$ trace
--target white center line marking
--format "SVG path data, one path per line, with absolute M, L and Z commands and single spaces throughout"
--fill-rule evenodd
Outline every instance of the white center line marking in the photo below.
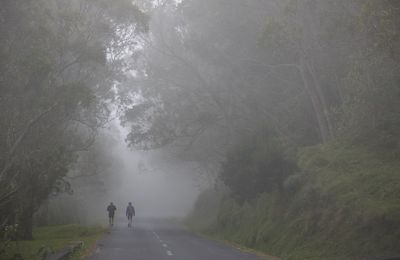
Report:
M 167 253 L 168 256 L 172 256 L 174 254 L 172 252 L 168 250 Z
M 168 244 L 163 244 L 163 248 L 164 246 L 166 249 L 167 245 Z

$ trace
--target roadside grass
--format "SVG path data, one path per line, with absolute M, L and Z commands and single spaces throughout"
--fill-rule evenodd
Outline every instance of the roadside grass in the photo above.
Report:
M 299 152 L 298 163 L 303 173 L 292 178 L 293 182 L 285 188 L 285 195 L 275 192 L 263 194 L 255 201 L 240 205 L 226 195 L 216 203 L 216 195 L 209 191 L 202 195 L 188 221 L 189 226 L 195 230 L 212 237 L 278 256 L 287 260 L 350 260 L 400 255 L 400 183 L 400 162 L 397 157 L 379 153 L 366 147 L 354 146 L 345 148 L 339 144 L 329 144 L 306 148 Z M 212 217 L 211 223 L 204 220 L 207 214 Z
M 47 226 L 34 228 L 33 233 L 34 239 L 30 241 L 19 241 L 11 242 L 6 251 L 5 259 L 14 259 L 15 256 L 21 257 L 15 259 L 34 260 L 42 260 L 44 255 L 61 250 L 72 241 L 84 241 L 84 246 L 72 255 L 70 259 L 82 259 L 89 251 L 94 244 L 104 233 L 106 229 L 100 226 L 89 226 L 91 227 L 75 225 L 65 225 L 61 226 Z

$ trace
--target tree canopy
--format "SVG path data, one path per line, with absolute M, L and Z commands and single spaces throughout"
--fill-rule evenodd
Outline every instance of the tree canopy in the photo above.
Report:
M 65 1 L 42 0 L 36 1 L 2 1 L 0 12 L 0 32 L 2 36 L 0 41 L 0 138 L 0 225 L 19 223 L 18 234 L 19 238 L 31 238 L 32 214 L 50 193 L 69 189 L 69 184 L 62 178 L 67 174 L 69 167 L 77 158 L 77 152 L 88 149 L 95 139 L 98 129 L 110 119 L 110 103 L 114 98 L 113 88 L 123 77 L 122 69 L 126 67 L 123 52 L 133 50 L 135 43 L 134 36 L 147 31 L 147 16 L 129 1 L 121 0 L 111 2 L 102 0 L 90 1 L 83 0 Z

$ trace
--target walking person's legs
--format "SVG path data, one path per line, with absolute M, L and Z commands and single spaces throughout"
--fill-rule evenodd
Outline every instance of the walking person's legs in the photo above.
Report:
M 111 214 L 109 216 L 109 222 L 110 226 L 113 226 L 114 222 L 114 216 L 115 215 Z
M 128 215 L 128 227 L 131 227 L 132 225 L 132 215 Z

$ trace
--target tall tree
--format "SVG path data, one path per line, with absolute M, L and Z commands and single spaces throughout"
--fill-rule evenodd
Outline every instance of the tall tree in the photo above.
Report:
M 0 105 L 2 112 L 0 118 L 0 184 L 1 190 L 0 199 L 1 225 L 19 223 L 18 233 L 20 238 L 32 238 L 32 217 L 33 213 L 54 188 L 67 183 L 62 180 L 68 170 L 68 166 L 75 160 L 76 151 L 87 149 L 95 139 L 97 129 L 109 119 L 109 101 L 113 98 L 111 89 L 123 75 L 121 71 L 125 66 L 122 53 L 134 49 L 134 36 L 146 30 L 146 16 L 134 5 L 129 1 L 120 0 L 112 4 L 106 0 L 90 1 L 80 0 L 64 2 L 50 0 L 28 1 L 6 1 L 2 2 L 0 13 L 1 24 L 0 63 L 0 92 L 1 100 Z

